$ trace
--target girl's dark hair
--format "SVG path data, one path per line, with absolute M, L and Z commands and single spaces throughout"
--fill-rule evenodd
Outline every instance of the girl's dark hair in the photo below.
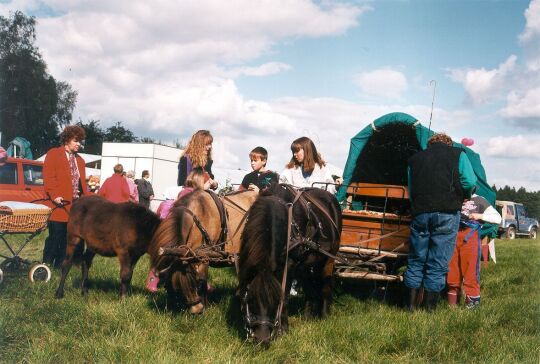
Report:
M 68 143 L 73 139 L 74 139 L 81 142 L 85 139 L 86 135 L 85 131 L 81 126 L 75 125 L 69 125 L 64 128 L 60 135 L 60 141 L 62 145 L 66 145 Z
M 308 173 L 313 171 L 315 167 L 315 164 L 318 164 L 321 168 L 325 166 L 326 162 L 322 158 L 320 154 L 318 153 L 315 145 L 311 139 L 307 137 L 300 137 L 292 142 L 291 146 L 291 150 L 293 155 L 290 161 L 286 166 L 286 168 L 291 168 L 303 165 L 303 170 Z M 304 151 L 304 158 L 302 163 L 299 163 L 294 156 L 294 153 L 301 149 L 305 150 Z

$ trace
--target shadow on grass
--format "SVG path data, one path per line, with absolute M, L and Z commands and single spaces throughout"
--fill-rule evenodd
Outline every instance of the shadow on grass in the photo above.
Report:
M 396 307 L 404 307 L 406 304 L 407 291 L 405 287 L 402 283 L 382 282 L 376 281 L 348 280 L 345 280 L 337 282 L 335 290 L 335 300 L 337 304 L 339 304 L 340 296 L 347 294 L 361 301 L 367 301 L 372 300 Z
M 90 295 L 93 290 L 99 291 L 105 293 L 109 293 L 113 292 L 119 295 L 120 291 L 120 286 L 121 284 L 119 278 L 95 278 L 89 277 L 87 282 L 89 293 Z M 128 296 L 135 295 L 146 295 L 146 291 L 140 287 L 131 285 L 128 291 Z M 81 278 L 79 274 L 78 276 L 73 278 L 70 285 L 71 289 L 76 290 L 80 295 L 81 289 Z
M 227 324 L 233 333 L 241 339 L 245 338 L 246 334 L 244 324 L 244 320 L 241 309 L 241 299 L 234 293 L 227 308 L 226 315 L 225 314 Z

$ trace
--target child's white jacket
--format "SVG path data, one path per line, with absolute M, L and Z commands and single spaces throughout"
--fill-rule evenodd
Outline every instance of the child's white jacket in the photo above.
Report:
M 288 168 L 283 171 L 280 175 L 280 183 L 287 183 L 299 188 L 308 187 L 312 187 L 313 182 L 334 183 L 332 176 L 328 169 L 325 167 L 321 167 L 317 164 L 315 164 L 315 167 L 311 175 L 306 178 L 303 177 L 301 168 L 298 165 L 293 168 Z M 335 194 L 335 185 L 328 185 L 328 192 Z M 324 189 L 326 185 L 315 185 L 315 187 L 323 188 Z

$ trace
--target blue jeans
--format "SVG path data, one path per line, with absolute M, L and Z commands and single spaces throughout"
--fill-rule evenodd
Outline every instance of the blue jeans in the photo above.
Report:
M 460 216 L 460 212 L 450 213 L 431 212 L 433 213 L 423 213 L 415 216 L 411 224 L 410 246 L 407 269 L 405 273 L 404 280 L 405 285 L 409 288 L 419 288 L 423 285 L 425 290 L 432 292 L 439 292 L 443 290 L 445 286 L 449 263 L 452 257 L 455 246 L 457 233 L 459 228 Z

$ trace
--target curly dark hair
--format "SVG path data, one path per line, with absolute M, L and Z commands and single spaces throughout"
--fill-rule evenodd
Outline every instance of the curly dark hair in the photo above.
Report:
M 452 140 L 449 136 L 444 133 L 436 133 L 429 138 L 428 142 L 428 146 L 430 146 L 435 143 L 443 143 L 449 146 L 452 146 L 453 141 Z
M 73 139 L 74 139 L 78 141 L 82 141 L 85 139 L 86 135 L 85 131 L 81 126 L 75 125 L 69 125 L 64 128 L 64 129 L 60 135 L 60 141 L 62 145 L 64 145 L 68 143 Z

